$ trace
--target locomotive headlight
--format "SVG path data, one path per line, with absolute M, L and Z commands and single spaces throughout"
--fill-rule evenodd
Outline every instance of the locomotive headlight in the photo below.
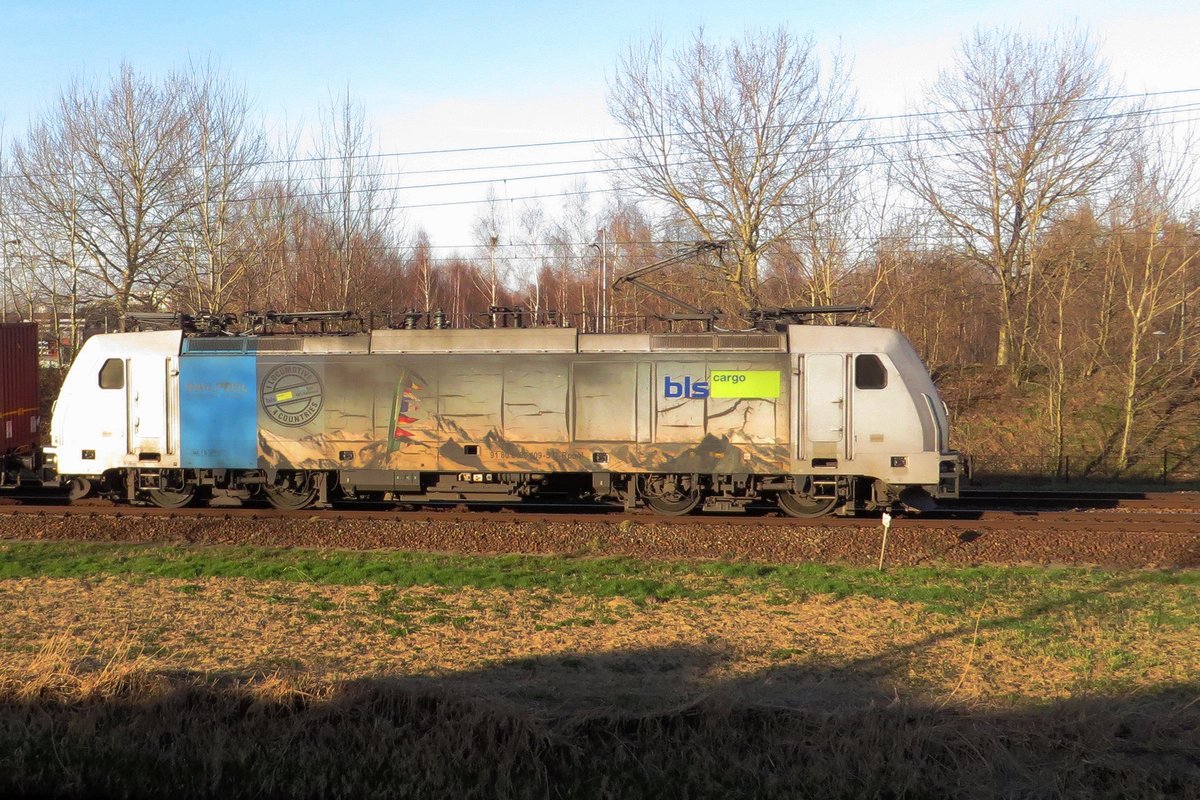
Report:
M 905 468 L 907 465 L 907 456 L 891 456 L 891 468 Z

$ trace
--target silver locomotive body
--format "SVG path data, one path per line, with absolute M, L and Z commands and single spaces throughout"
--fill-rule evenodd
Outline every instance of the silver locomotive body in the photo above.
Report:
M 948 423 L 935 388 L 911 345 L 896 331 L 869 327 L 805 325 L 779 333 L 579 334 L 574 329 L 382 330 L 358 336 L 187 337 L 174 332 L 104 335 L 88 342 L 64 385 L 51 431 L 60 472 L 79 479 L 78 492 L 93 488 L 136 501 L 179 504 L 202 494 L 263 495 L 277 505 L 295 507 L 326 500 L 332 492 L 394 500 L 514 500 L 550 493 L 647 506 L 664 513 L 683 513 L 697 506 L 732 511 L 764 499 L 799 517 L 956 495 L 966 461 L 948 448 Z M 84 422 L 84 409 L 106 409 L 104 421 Z

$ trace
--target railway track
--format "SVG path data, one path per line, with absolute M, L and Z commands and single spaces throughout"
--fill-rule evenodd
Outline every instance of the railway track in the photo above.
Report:
M 880 527 L 879 515 L 848 517 L 827 516 L 812 520 L 799 520 L 782 515 L 772 507 L 752 508 L 741 514 L 706 513 L 675 517 L 641 511 L 630 513 L 616 507 L 587 504 L 532 504 L 465 507 L 460 504 L 433 504 L 412 509 L 375 503 L 343 503 L 334 508 L 288 511 L 265 507 L 190 507 L 178 509 L 120 505 L 97 499 L 71 504 L 58 495 L 0 495 L 0 516 L 42 517 L 212 519 L 252 521 L 302 519 L 310 521 L 451 521 L 469 524 L 476 522 L 591 524 L 616 525 L 631 524 L 679 527 L 714 525 L 757 528 L 807 528 L 818 527 L 872 529 Z M 1003 492 L 990 490 L 972 490 L 930 512 L 896 515 L 892 528 L 933 527 L 957 529 L 1062 528 L 1096 531 L 1117 530 L 1200 533 L 1200 493 Z
M 1166 492 L 1055 490 L 1021 490 L 965 489 L 960 492 L 960 499 L 955 501 L 944 501 L 943 506 L 948 509 L 976 506 L 987 508 L 1007 508 L 1025 510 L 1048 508 L 1109 509 L 1200 509 L 1200 492 Z
M 182 509 L 117 505 L 99 499 L 70 504 L 63 498 L 44 495 L 0 498 L 0 517 L 30 521 L 35 518 L 108 519 L 112 521 L 147 519 L 170 521 L 226 522 L 231 525 L 304 521 L 315 524 L 372 523 L 483 525 L 500 524 L 560 525 L 598 528 L 646 525 L 675 530 L 712 527 L 753 530 L 786 529 L 881 529 L 880 517 L 822 517 L 808 522 L 786 517 L 767 506 L 736 515 L 709 513 L 679 517 L 661 516 L 648 512 L 630 512 L 598 506 L 494 506 L 432 505 L 410 510 L 376 504 L 343 504 L 332 509 L 285 511 L 265 507 L 186 507 Z M 891 529 L 1004 530 L 1073 530 L 1091 533 L 1173 534 L 1200 537 L 1200 494 L 1068 493 L 1018 493 L 974 492 L 959 500 L 918 515 L 897 515 Z

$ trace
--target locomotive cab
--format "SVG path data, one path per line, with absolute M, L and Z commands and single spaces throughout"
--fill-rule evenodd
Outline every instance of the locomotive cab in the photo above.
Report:
M 179 330 L 146 332 L 96 335 L 85 342 L 67 375 L 52 413 L 48 459 L 54 462 L 61 478 L 72 482 L 72 495 L 86 494 L 96 481 L 115 470 L 158 469 L 179 467 L 178 356 L 182 334 Z
M 930 507 L 933 498 L 957 496 L 959 482 L 966 470 L 964 458 L 948 448 L 949 426 L 945 408 L 924 365 L 910 343 L 898 331 L 868 327 L 790 326 L 788 336 L 793 368 L 795 431 L 792 473 L 816 485 L 815 495 L 833 497 L 836 476 L 872 479 L 870 505 L 884 506 L 898 501 L 917 508 Z

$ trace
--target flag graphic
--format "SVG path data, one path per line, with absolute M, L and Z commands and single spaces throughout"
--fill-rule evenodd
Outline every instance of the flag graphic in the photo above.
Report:
M 419 418 L 412 415 L 420 407 L 418 391 L 424 387 L 417 380 L 415 375 L 409 369 L 403 369 L 397 378 L 393 395 L 388 441 L 388 451 L 392 452 L 404 446 L 415 434 L 410 430 L 406 427 L 419 422 Z

